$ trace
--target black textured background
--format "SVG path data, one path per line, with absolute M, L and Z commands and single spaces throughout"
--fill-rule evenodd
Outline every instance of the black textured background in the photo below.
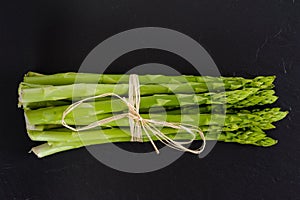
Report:
M 2 1 L 0 8 L 0 55 L 1 67 L 0 78 L 1 106 L 0 173 L 0 199 L 25 199 L 29 200 L 42 199 L 208 199 L 300 199 L 300 125 L 299 66 L 300 62 L 299 47 L 300 31 L 299 27 L 300 9 L 298 0 L 280 1 L 276 0 L 262 1 L 215 0 L 163 1 L 156 0 L 148 1 L 134 0 L 130 1 L 112 0 L 76 1 Z M 290 112 L 287 118 L 279 123 L 277 129 L 269 132 L 274 137 L 279 139 L 279 143 L 271 148 L 263 148 L 233 144 L 218 143 L 210 154 L 205 158 L 200 160 L 195 155 L 186 154 L 171 165 L 156 172 L 144 174 L 129 174 L 116 171 L 103 165 L 96 160 L 84 149 L 75 150 L 40 159 L 26 152 L 35 145 L 26 135 L 22 110 L 17 109 L 17 87 L 23 76 L 28 70 L 46 73 L 51 73 L 67 71 L 76 71 L 87 54 L 99 43 L 110 36 L 125 30 L 144 26 L 156 26 L 169 28 L 185 33 L 203 45 L 216 62 L 222 75 L 253 77 L 257 75 L 277 75 L 276 90 L 280 98 L 277 105 Z M 186 66 L 184 61 L 156 51 L 139 51 L 121 58 L 110 67 L 110 72 L 122 73 L 134 65 L 149 62 L 160 62 L 176 68 L 183 73 L 193 73 L 192 69 Z

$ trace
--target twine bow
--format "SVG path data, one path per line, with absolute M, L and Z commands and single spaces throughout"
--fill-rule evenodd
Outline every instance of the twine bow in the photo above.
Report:
M 85 98 L 74 103 L 69 106 L 63 113 L 61 122 L 63 126 L 75 132 L 87 130 L 127 117 L 129 120 L 131 139 L 132 142 L 143 142 L 143 137 L 142 132 L 144 132 L 151 143 L 157 154 L 159 154 L 159 151 L 152 138 L 150 134 L 154 135 L 158 140 L 167 146 L 174 149 L 185 152 L 189 152 L 195 154 L 199 154 L 204 151 L 206 144 L 206 140 L 204 135 L 202 131 L 196 126 L 188 124 L 180 123 L 173 123 L 164 121 L 160 121 L 149 119 L 145 119 L 141 117 L 139 113 L 140 97 L 140 86 L 139 82 L 138 75 L 132 73 L 129 77 L 129 81 L 128 100 L 124 97 L 122 97 L 114 93 L 107 93 L 95 96 Z M 97 121 L 85 126 L 79 128 L 75 128 L 68 125 L 65 121 L 66 116 L 83 102 L 99 98 L 107 97 L 109 96 L 114 97 L 120 99 L 123 103 L 127 105 L 129 111 L 126 113 L 119 114 Z M 157 126 L 167 127 L 179 130 L 183 130 L 192 136 L 191 140 L 185 141 L 176 141 L 172 139 L 160 131 Z M 187 144 L 191 144 L 196 138 L 196 133 L 198 133 L 203 141 L 202 145 L 197 149 L 193 150 L 182 145 Z

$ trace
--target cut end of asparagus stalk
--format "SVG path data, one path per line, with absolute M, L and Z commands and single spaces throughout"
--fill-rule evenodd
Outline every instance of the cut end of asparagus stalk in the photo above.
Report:
M 39 158 L 41 158 L 50 155 L 60 152 L 77 148 L 76 146 L 65 145 L 61 146 L 57 146 L 54 148 L 52 148 L 52 145 L 48 143 L 46 143 L 32 148 L 30 152 L 32 152 Z
M 32 148 L 29 152 L 30 153 L 34 153 L 38 158 L 42 158 L 45 153 L 44 153 L 46 149 L 48 149 L 51 147 L 47 144 L 49 143 L 45 143 L 45 144 L 40 145 Z

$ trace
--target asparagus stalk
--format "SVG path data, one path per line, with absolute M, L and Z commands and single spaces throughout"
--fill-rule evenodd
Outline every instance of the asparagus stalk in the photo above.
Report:
M 199 105 L 222 104 L 226 103 L 231 104 L 236 103 L 259 91 L 255 88 L 247 88 L 247 89 L 231 91 L 219 93 L 208 93 L 193 95 L 182 94 L 172 95 L 155 95 L 151 96 L 141 97 L 140 109 L 148 109 L 152 107 L 161 107 L 159 106 L 168 107 L 175 107 L 193 105 Z M 76 110 L 86 110 L 87 112 L 86 114 L 94 115 L 95 114 L 115 112 L 123 111 L 127 109 L 127 106 L 119 99 L 113 99 L 109 100 L 99 101 L 93 102 L 89 102 L 81 104 Z M 57 113 L 61 113 L 69 106 L 59 106 L 51 108 L 44 108 L 25 112 L 32 113 L 41 113 L 47 115 L 52 113 L 56 115 Z M 90 110 L 93 113 L 89 113 Z M 58 117 L 61 118 L 61 116 Z
M 225 105 L 209 105 L 199 106 L 195 105 L 191 106 L 173 107 L 151 107 L 151 112 L 161 112 L 167 110 L 169 114 L 187 114 L 206 113 L 210 113 L 212 112 L 217 113 L 221 113 L 228 112 L 226 113 L 234 112 L 238 112 L 240 108 L 244 108 L 259 105 L 273 104 L 278 98 L 275 94 L 275 90 L 263 90 L 256 93 L 258 94 L 251 95 L 244 99 L 234 104 L 227 104 L 227 110 Z M 66 105 L 65 106 L 72 104 L 72 100 L 59 100 L 57 101 L 45 101 L 41 102 L 23 103 L 22 107 L 26 110 L 35 110 L 40 108 L 60 106 Z M 142 108 L 139 113 L 149 113 L 149 108 Z M 107 99 L 102 100 L 108 100 Z M 95 100 L 98 101 L 100 100 Z
M 68 99 L 75 98 L 81 98 L 98 95 L 106 93 L 113 93 L 124 96 L 128 94 L 128 90 L 129 86 L 128 84 L 86 84 L 83 83 L 79 84 L 68 85 L 58 86 L 39 87 L 29 88 L 23 88 L 22 83 L 19 90 L 20 102 L 23 103 L 27 103 L 45 101 L 51 101 Z M 209 92 L 208 87 L 211 87 L 211 91 L 218 91 L 221 87 L 213 83 L 208 86 L 204 83 L 183 83 L 179 84 L 141 85 L 140 88 L 140 92 L 141 96 L 147 95 L 160 94 L 177 94 L 200 93 Z
M 65 128 L 60 128 L 45 130 L 28 130 L 27 133 L 31 140 L 36 141 L 42 141 L 63 142 L 77 142 L 81 140 L 86 141 L 99 139 L 99 137 L 108 137 L 104 134 L 103 136 L 102 132 L 111 131 L 108 129 L 116 129 L 116 127 L 111 127 L 98 130 L 100 128 L 85 131 L 75 132 Z M 215 125 L 202 125 L 198 127 L 204 132 L 210 134 L 205 136 L 209 137 L 212 140 L 214 136 L 216 140 L 218 135 L 218 134 L 222 132 L 234 132 L 251 128 L 256 127 L 262 130 L 261 127 L 252 125 L 247 127 L 248 126 L 241 126 L 237 128 L 233 128 L 225 126 L 224 127 Z M 163 128 L 162 131 L 166 134 L 175 134 L 176 130 L 169 128 Z M 117 133 L 111 137 L 122 137 L 125 135 L 118 135 L 118 131 Z M 121 127 L 120 130 L 127 130 L 129 127 Z M 184 133 L 183 131 L 179 133 Z M 272 127 L 275 128 L 275 126 Z
M 39 157 L 44 157 L 59 152 L 77 148 L 84 146 L 107 143 L 112 142 L 129 142 L 131 138 L 129 134 L 129 129 L 108 129 L 93 131 L 89 131 L 89 133 L 82 133 L 80 132 L 72 133 L 72 138 L 64 142 L 60 142 L 50 141 L 46 143 L 33 148 L 32 147 L 32 151 Z M 256 127 L 251 127 L 253 128 L 243 129 L 236 132 L 222 132 L 217 139 L 214 134 L 210 137 L 209 132 L 205 133 L 206 140 L 215 140 L 227 142 L 234 142 L 242 144 L 249 144 L 266 147 L 271 146 L 277 143 L 277 140 L 267 137 L 265 133 L 260 129 Z M 191 136 L 185 133 L 179 133 L 177 134 L 168 129 L 163 129 L 162 131 L 171 138 L 177 140 L 183 140 L 190 139 Z M 158 139 L 154 136 L 152 136 L 153 141 Z M 148 141 L 148 138 L 144 137 L 144 141 Z M 198 135 L 197 140 L 201 139 Z M 92 139 L 87 139 L 88 137 L 92 137 Z
M 28 130 L 28 134 L 31 140 L 36 141 L 40 141 L 63 142 L 74 142 L 87 141 L 91 141 L 99 139 L 109 139 L 127 137 L 130 135 L 129 128 L 127 127 L 120 128 L 112 128 L 98 129 L 100 128 L 85 131 L 75 132 L 65 128 L 55 129 L 44 131 Z M 204 132 L 212 131 L 215 133 L 219 133 L 222 131 L 222 127 L 214 126 L 202 126 L 201 130 Z M 161 131 L 165 134 L 176 134 L 177 132 L 184 135 L 184 131 L 180 131 L 170 128 L 162 128 Z M 217 134 L 211 134 L 210 139 L 215 135 L 215 140 Z
M 224 84 L 224 89 L 236 89 L 244 87 L 258 87 L 262 89 L 269 89 L 273 88 L 273 81 L 275 80 L 275 76 L 259 76 L 253 79 L 247 79 L 239 77 L 222 77 L 200 76 L 193 76 L 189 75 L 175 76 L 153 75 L 140 75 L 139 78 L 141 84 L 159 84 L 168 83 L 177 84 L 190 82 L 201 83 L 219 83 Z M 24 82 L 33 84 L 50 85 L 67 85 L 77 83 L 88 83 L 111 84 L 115 84 L 128 83 L 129 79 L 129 75 L 102 74 L 82 73 L 77 73 L 71 72 L 65 73 L 61 73 L 50 75 L 45 75 L 33 72 L 28 72 L 24 78 Z
M 232 112 L 234 108 L 242 108 L 254 106 L 259 105 L 273 104 L 278 98 L 275 94 L 275 90 L 261 90 L 256 93 L 252 95 L 250 95 L 246 98 L 240 101 L 233 104 L 228 104 L 226 112 Z M 157 107 L 155 108 L 151 107 L 151 112 L 159 112 L 167 109 L 169 113 L 180 114 L 186 114 L 199 113 L 197 112 L 204 113 L 208 113 L 215 112 L 221 113 L 225 112 L 225 106 L 217 105 L 210 105 L 200 106 L 197 109 L 194 104 L 194 106 L 171 107 Z M 29 109 L 33 110 L 46 107 L 52 107 L 66 105 L 70 105 L 72 102 L 72 100 L 59 100 L 55 101 L 47 101 L 27 103 L 23 103 L 23 108 L 28 111 Z M 144 108 L 140 109 L 140 113 L 148 113 L 150 109 Z M 108 100 L 106 97 L 102 100 Z M 95 100 L 98 101 L 100 100 Z
M 27 103 L 41 101 L 57 100 L 66 99 L 96 95 L 113 92 L 120 95 L 124 95 L 128 94 L 128 84 L 85 84 L 85 83 L 69 85 L 58 86 L 46 85 L 39 85 L 25 82 L 21 83 L 19 89 L 20 103 Z M 177 84 L 170 84 L 170 81 L 168 84 L 160 83 L 162 84 L 141 85 L 140 89 L 141 95 L 161 94 L 184 93 L 201 93 L 211 91 L 220 91 L 220 89 L 223 89 L 223 82 L 219 81 L 214 82 L 210 81 L 206 82 L 193 82 Z M 258 77 L 249 82 L 241 84 L 239 88 L 243 87 L 242 86 L 258 88 L 271 88 L 274 77 Z M 230 84 L 226 84 L 225 89 L 238 89 L 230 80 Z M 239 78 L 227 78 L 230 79 L 236 79 L 240 82 Z M 54 76 L 53 74 L 48 76 Z
M 218 104 L 222 106 L 226 101 L 228 106 L 231 104 L 234 108 L 234 104 L 238 105 L 238 101 L 244 99 L 252 93 L 256 91 L 248 89 L 240 91 L 239 90 L 227 92 L 222 94 L 221 93 L 213 94 L 209 96 L 209 94 L 193 95 L 155 95 L 147 97 L 142 97 L 141 100 L 140 110 L 143 111 L 143 110 L 155 107 L 179 107 L 180 104 L 184 106 L 193 105 L 197 104 L 202 105 Z M 68 115 L 66 119 L 67 120 L 74 115 L 74 116 L 93 117 L 102 114 L 114 112 L 119 112 L 127 110 L 127 106 L 118 99 L 114 99 L 110 101 L 106 101 L 92 102 L 84 103 L 79 106 Z M 58 106 L 56 107 L 43 108 L 35 110 L 25 110 L 25 114 L 30 124 L 49 124 L 48 121 L 59 121 L 62 117 L 62 113 L 66 110 L 68 106 Z M 223 97 L 226 96 L 226 99 Z
M 103 94 L 104 93 L 115 93 L 119 95 L 124 95 L 128 94 L 128 84 L 86 84 L 86 83 L 67 85 L 60 86 L 44 85 L 40 85 L 29 83 L 24 82 L 20 84 L 19 91 L 20 98 L 22 103 L 27 103 L 39 101 L 59 100 Z M 219 80 L 220 81 L 196 82 L 192 82 L 177 84 L 170 84 L 170 81 L 166 84 L 162 83 L 159 84 L 141 85 L 140 89 L 141 95 L 163 94 L 182 93 L 198 93 L 218 91 L 223 90 L 221 89 L 234 90 L 238 87 L 231 82 L 224 87 L 223 86 L 223 82 Z M 263 88 L 263 89 L 272 87 L 272 83 L 275 77 L 257 77 L 251 81 L 240 85 L 238 88 L 241 88 L 242 86 L 258 88 Z M 240 82 L 239 78 L 235 78 L 239 82 Z M 227 79 L 233 79 L 232 77 Z
M 159 121 L 178 122 L 190 124 L 199 126 L 201 129 L 205 129 L 210 126 L 221 127 L 223 131 L 234 131 L 241 128 L 256 126 L 264 130 L 275 128 L 275 126 L 271 124 L 284 118 L 287 114 L 287 112 L 280 111 L 280 108 L 273 108 L 271 109 L 267 109 L 251 112 L 253 113 L 244 112 L 233 114 L 221 115 L 223 114 L 207 114 L 185 115 L 167 115 L 153 114 L 151 115 L 147 114 L 143 114 L 140 116 L 146 119 L 152 118 Z M 61 127 L 61 121 L 49 121 L 48 124 L 36 124 L 37 121 L 29 120 L 27 130 L 38 130 L 51 129 L 53 124 L 55 129 Z M 96 120 L 92 117 L 88 118 L 80 118 L 76 119 L 70 118 L 65 121 L 70 125 L 86 125 L 98 120 L 113 116 L 110 114 L 103 114 L 98 116 Z M 102 127 L 128 127 L 129 125 L 128 119 L 125 118 L 102 125 Z

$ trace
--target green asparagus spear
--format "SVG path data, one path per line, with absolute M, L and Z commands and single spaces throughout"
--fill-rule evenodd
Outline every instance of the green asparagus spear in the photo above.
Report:
M 130 138 L 129 129 L 115 129 L 107 129 L 94 131 L 90 131 L 83 133 L 79 132 L 75 132 L 71 133 L 71 138 L 69 137 L 69 133 L 60 133 L 65 136 L 61 136 L 70 138 L 68 141 L 62 142 L 49 141 L 49 142 L 36 147 L 32 148 L 32 150 L 39 158 L 44 157 L 56 153 L 67 150 L 78 148 L 84 146 L 114 142 L 129 142 L 131 137 Z M 266 147 L 271 146 L 277 143 L 277 141 L 269 137 L 260 129 L 256 127 L 251 128 L 243 129 L 236 132 L 222 132 L 217 139 L 219 141 L 230 142 L 234 142 L 242 144 L 249 144 Z M 162 131 L 169 137 L 173 139 L 179 140 L 183 140 L 190 139 L 191 136 L 185 133 L 176 133 L 169 129 L 163 129 Z M 208 132 L 204 137 L 208 140 L 216 140 L 215 133 L 211 138 Z M 144 142 L 148 141 L 148 137 L 144 137 Z M 152 136 L 153 141 L 158 139 L 154 136 Z M 197 140 L 201 139 L 198 135 Z
M 105 101 L 84 103 L 79 106 L 66 117 L 66 120 L 72 119 L 73 116 L 81 117 L 87 119 L 96 119 L 94 117 L 102 114 L 114 112 L 124 111 L 126 112 L 127 107 L 117 99 L 110 101 Z M 215 96 L 210 96 L 215 100 L 205 99 L 202 95 L 202 98 L 197 97 L 192 99 L 188 98 L 189 96 L 176 96 L 181 98 L 179 102 L 174 98 L 154 95 L 150 97 L 141 97 L 141 110 L 155 107 L 166 106 L 173 106 L 177 107 L 178 105 L 186 100 L 186 106 L 192 100 L 199 104 L 222 103 L 223 99 L 218 94 Z M 31 124 L 44 124 L 59 123 L 62 117 L 62 114 L 68 106 L 59 106 L 57 107 L 44 108 L 35 110 L 26 110 L 25 115 L 30 125 Z M 229 101 L 233 103 L 239 99 L 245 97 L 244 94 L 240 95 L 234 95 L 232 96 L 228 93 L 233 93 L 237 94 L 237 91 L 232 91 L 227 93 L 226 101 L 228 102 L 227 106 L 231 106 L 230 105 Z M 240 105 L 237 102 L 236 105 Z M 84 120 L 83 118 L 79 120 Z M 217 101 L 221 100 L 221 102 Z
M 153 75 L 140 75 L 139 78 L 141 84 L 161 84 L 165 83 L 172 84 L 177 84 L 190 82 L 201 83 L 219 83 L 224 84 L 224 89 L 231 89 L 235 90 L 244 87 L 258 87 L 262 89 L 269 89 L 273 88 L 273 81 L 275 80 L 275 76 L 259 76 L 253 79 L 247 79 L 239 77 L 222 77 L 200 76 L 193 76 L 189 75 L 175 76 Z M 28 72 L 24 78 L 24 82 L 33 84 L 52 85 L 67 85 L 77 83 L 84 83 L 115 84 L 128 83 L 129 79 L 129 75 L 103 74 L 81 73 L 67 72 L 69 73 L 61 73 L 50 75 L 45 75 L 33 72 Z
M 247 89 L 231 91 L 220 93 L 207 93 L 195 95 L 178 94 L 176 95 L 157 95 L 142 97 L 141 98 L 140 108 L 143 109 L 147 108 L 165 106 L 169 107 L 173 107 L 193 105 L 198 105 L 223 104 L 225 103 L 232 104 L 236 103 L 250 95 L 255 94 L 258 90 L 255 88 L 245 88 Z M 128 107 L 119 99 L 113 99 L 111 100 L 83 103 L 72 112 L 78 116 L 94 116 L 100 114 L 115 112 L 126 111 Z M 66 110 L 68 106 L 56 106 L 58 107 L 43 108 L 35 110 L 26 110 L 25 112 L 28 119 L 35 118 L 43 120 L 46 125 L 48 120 L 60 120 L 62 116 L 62 113 Z
M 202 129 L 206 126 L 224 126 L 222 130 L 225 131 L 234 131 L 241 128 L 250 127 L 254 126 L 259 127 L 264 130 L 275 128 L 272 123 L 280 120 L 284 118 L 287 114 L 287 112 L 282 111 L 278 108 L 271 108 L 273 109 L 256 110 L 252 112 L 244 112 L 224 115 L 220 114 L 196 114 L 190 115 L 186 114 L 182 115 L 170 115 L 154 114 L 141 114 L 141 117 L 148 119 L 150 118 L 159 121 L 177 122 L 189 124 L 198 126 Z M 71 117 L 65 120 L 70 126 L 76 124 L 77 126 L 89 124 L 97 120 L 99 120 L 113 116 L 110 114 L 99 114 L 96 118 L 83 116 L 75 119 L 71 116 Z M 42 120 L 38 118 L 34 119 L 27 116 L 28 124 L 28 129 L 35 130 L 40 130 L 52 128 L 50 125 L 58 125 L 56 128 L 60 127 L 61 123 L 61 120 L 55 121 L 49 121 L 43 127 Z M 123 118 L 106 124 L 103 124 L 102 127 L 128 127 L 129 123 L 127 118 Z
M 45 101 L 61 100 L 75 98 L 81 98 L 98 95 L 106 93 L 114 93 L 119 95 L 124 96 L 128 94 L 128 84 L 86 84 L 82 83 L 78 84 L 59 86 L 38 87 L 32 88 L 22 88 L 19 90 L 20 102 L 23 103 L 27 103 Z M 141 96 L 147 95 L 160 94 L 186 94 L 201 93 L 208 92 L 208 89 L 205 83 L 183 83 L 181 84 L 176 84 L 144 85 L 140 85 L 140 92 Z M 217 91 L 221 88 L 214 84 L 210 84 L 211 90 L 213 91 Z
M 227 111 L 224 106 L 220 105 L 209 105 L 201 106 L 197 108 L 196 105 L 191 106 L 171 107 L 151 107 L 151 112 L 160 112 L 166 110 L 170 113 L 179 114 L 186 114 L 207 113 L 212 113 L 210 112 L 219 113 L 227 112 L 229 113 L 233 111 L 235 112 L 239 110 L 233 110 L 231 109 L 240 108 L 251 107 L 251 106 L 271 104 L 275 102 L 279 98 L 275 94 L 275 90 L 261 90 L 254 94 L 250 95 L 246 98 L 240 101 L 233 104 L 227 104 Z M 68 105 L 72 104 L 72 100 L 58 100 L 56 101 L 45 101 L 41 102 L 23 103 L 23 108 L 27 110 L 33 110 L 46 107 L 52 107 L 57 106 Z M 149 113 L 149 108 L 141 108 L 139 113 Z M 108 100 L 108 98 L 104 99 L 102 100 Z M 99 102 L 99 99 L 95 100 Z

